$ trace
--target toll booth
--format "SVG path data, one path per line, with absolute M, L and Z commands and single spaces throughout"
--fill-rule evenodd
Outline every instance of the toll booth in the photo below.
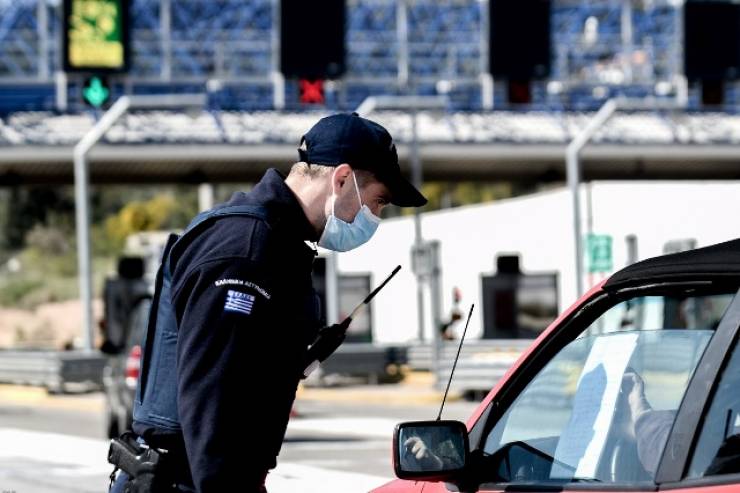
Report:
M 364 300 L 368 293 L 372 290 L 370 274 L 336 274 L 337 287 L 334 300 L 331 300 L 331 291 L 328 273 L 331 269 L 330 259 L 325 256 L 320 256 L 315 259 L 313 270 L 313 286 L 319 296 L 322 309 L 322 325 L 326 325 L 329 320 L 341 321 L 350 314 L 353 309 Z M 355 317 L 347 332 L 346 343 L 369 343 L 373 342 L 371 319 L 372 305 L 369 305 Z M 336 309 L 336 317 L 326 316 Z
M 557 317 L 559 297 L 557 273 L 522 273 L 520 269 L 520 258 L 515 255 L 501 255 L 496 258 L 496 274 L 482 276 L 483 320 L 484 325 L 482 338 L 487 339 L 534 339 Z

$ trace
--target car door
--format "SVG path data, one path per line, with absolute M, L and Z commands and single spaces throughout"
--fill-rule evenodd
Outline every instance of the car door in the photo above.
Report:
M 716 354 L 710 354 L 711 348 L 707 349 L 707 367 L 697 371 L 708 373 L 707 378 L 697 380 L 693 395 L 687 395 L 687 403 L 676 418 L 676 430 L 671 436 L 659 476 L 660 490 L 705 491 L 740 491 L 740 343 L 738 339 L 737 328 L 728 323 L 729 329 L 722 334 L 717 333 Z M 709 385 L 713 375 L 717 375 L 713 385 Z M 696 402 L 694 406 L 688 405 L 689 402 Z M 725 341 L 728 349 L 724 350 Z
M 715 381 L 729 354 L 740 324 L 740 297 L 736 293 L 737 287 L 695 283 L 653 285 L 620 293 L 604 293 L 596 296 L 541 343 L 496 395 L 471 431 L 471 447 L 475 462 L 463 491 L 655 491 L 659 489 L 705 487 L 717 478 L 687 477 L 684 472 L 692 460 L 697 463 L 695 476 L 702 474 L 701 466 L 717 448 L 717 429 L 727 411 L 726 398 L 717 400 L 720 411 L 707 413 L 706 427 L 713 444 L 692 455 L 692 445 Z M 427 483 L 423 492 L 440 493 L 458 489 L 449 483 Z

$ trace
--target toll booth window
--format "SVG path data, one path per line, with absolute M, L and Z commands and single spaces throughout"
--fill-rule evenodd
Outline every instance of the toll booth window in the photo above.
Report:
M 492 276 L 485 276 L 482 280 L 484 311 L 484 338 L 497 339 L 535 338 L 554 321 L 558 314 L 557 274 L 526 275 L 522 274 L 499 274 Z
M 371 290 L 370 275 L 340 275 L 338 280 L 339 286 L 339 320 L 342 320 L 349 315 L 354 308 L 361 303 Z M 361 311 L 353 321 L 348 330 L 346 340 L 349 342 L 372 342 L 371 313 L 372 307 L 371 305 L 365 310 Z

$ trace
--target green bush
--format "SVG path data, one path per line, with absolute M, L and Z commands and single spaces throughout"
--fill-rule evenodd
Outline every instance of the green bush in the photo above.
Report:
M 26 296 L 43 286 L 43 282 L 38 279 L 19 278 L 17 279 L 10 279 L 0 284 L 0 305 L 12 307 L 17 307 Z
M 0 241 L 0 306 L 20 308 L 32 308 L 44 303 L 73 299 L 78 297 L 78 262 L 73 209 L 49 198 L 48 195 L 28 197 L 27 203 L 37 208 L 23 213 L 24 223 L 17 233 L 24 235 L 16 248 L 7 242 Z M 148 188 L 123 186 L 94 191 L 92 202 L 91 244 L 93 259 L 93 291 L 96 296 L 100 295 L 105 277 L 115 271 L 116 260 L 122 253 L 126 238 L 131 234 L 145 231 L 178 229 L 184 227 L 197 212 L 197 195 L 191 187 Z M 15 206 L 11 196 L 0 201 L 0 227 L 9 209 Z M 11 271 L 7 263 L 13 257 L 20 267 Z M 66 192 L 71 198 L 71 189 Z

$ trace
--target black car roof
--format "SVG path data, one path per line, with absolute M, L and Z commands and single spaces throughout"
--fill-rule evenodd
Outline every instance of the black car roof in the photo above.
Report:
M 733 281 L 740 283 L 740 239 L 733 240 L 693 250 L 650 258 L 631 265 L 613 274 L 603 286 L 604 290 L 615 290 L 630 286 L 643 285 L 651 282 L 704 280 Z

